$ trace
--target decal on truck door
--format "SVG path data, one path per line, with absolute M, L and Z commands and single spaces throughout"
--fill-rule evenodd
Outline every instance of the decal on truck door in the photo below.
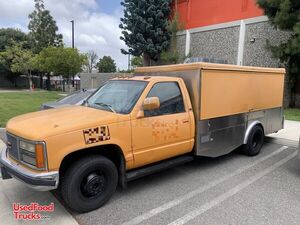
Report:
M 158 121 L 160 120 L 155 121 L 152 125 L 152 134 L 155 139 L 156 142 L 161 141 L 163 138 L 163 141 L 167 141 L 176 139 L 178 138 L 179 126 L 179 122 L 177 119 L 174 121 L 169 122 L 163 121 Z
M 99 126 L 101 127 L 92 128 L 84 130 L 83 131 L 84 136 L 86 144 L 90 144 L 95 143 L 102 141 L 110 140 L 110 135 L 108 126 Z

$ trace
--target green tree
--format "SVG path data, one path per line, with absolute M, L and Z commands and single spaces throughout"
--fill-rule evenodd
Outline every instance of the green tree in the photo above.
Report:
M 35 61 L 35 67 L 41 71 L 48 74 L 57 75 L 61 75 L 67 78 L 74 76 L 78 73 L 82 71 L 82 67 L 86 64 L 87 58 L 85 54 L 80 54 L 77 49 L 60 47 L 47 47 L 42 50 L 38 55 Z
M 27 35 L 23 32 L 17 29 L 11 28 L 1 28 L 0 31 L 0 54 L 6 50 L 6 48 L 13 46 L 15 42 L 20 43 L 22 42 L 25 48 L 29 48 L 28 43 L 28 39 Z M 19 73 L 15 73 L 11 71 L 11 60 L 5 59 L 3 58 L 0 62 L 0 76 L 5 76 L 12 83 L 16 86 L 16 82 L 15 81 Z
M 124 8 L 124 16 L 121 20 L 119 27 L 123 30 L 121 38 L 129 48 L 128 50 L 121 49 L 122 54 L 130 54 L 136 56 L 143 56 L 144 65 L 147 66 L 151 64 L 151 60 L 158 61 L 160 53 L 168 48 L 170 39 L 170 33 L 167 28 L 171 10 L 170 4 L 173 1 L 169 0 L 124 0 L 120 3 Z
M 30 21 L 28 26 L 29 32 L 29 38 L 31 46 L 32 49 L 34 53 L 39 53 L 42 49 L 47 47 L 49 46 L 53 46 L 57 47 L 63 45 L 62 39 L 62 35 L 57 33 L 58 29 L 56 22 L 51 15 L 49 10 L 46 10 L 44 5 L 44 1 L 42 0 L 34 0 L 35 4 L 35 9 L 29 16 Z
M 10 70 L 14 73 L 20 73 L 26 75 L 28 79 L 29 83 L 30 90 L 32 90 L 32 75 L 31 73 L 34 68 L 34 57 L 33 53 L 29 50 L 23 48 L 22 43 L 15 43 L 14 45 L 7 47 L 5 51 L 1 53 L 1 59 L 5 61 L 9 61 L 10 63 Z
M 141 67 L 143 66 L 143 61 L 142 57 L 138 56 L 134 56 L 131 60 L 131 65 L 134 67 L 132 68 Z
M 98 71 L 101 73 L 109 73 L 116 72 L 116 65 L 114 60 L 109 56 L 103 56 L 103 58 L 100 58 L 98 63 L 97 64 Z
M 24 45 L 28 44 L 26 43 L 28 39 L 26 34 L 20 30 L 19 29 L 11 28 L 1 28 L 0 31 L 0 52 L 5 51 L 6 47 L 8 47 L 14 45 L 14 42 L 20 42 L 24 43 Z M 27 45 L 26 47 L 28 47 Z
M 171 36 L 169 48 L 161 53 L 160 57 L 162 64 L 177 64 L 180 60 L 180 54 L 177 47 L 177 32 L 184 29 L 184 24 L 182 24 L 179 20 L 179 15 L 176 11 L 171 20 L 169 20 L 168 29 L 171 34 Z
M 294 101 L 291 101 L 291 93 L 295 88 L 296 81 L 299 76 L 300 70 L 300 10 L 300 4 L 299 0 L 257 0 L 258 5 L 263 9 L 265 13 L 268 17 L 275 28 L 282 30 L 291 32 L 290 38 L 286 41 L 280 44 L 275 46 L 270 44 L 270 42 L 267 43 L 268 48 L 272 51 L 274 57 L 279 58 L 281 62 L 285 64 L 288 74 L 287 73 L 288 83 L 288 96 L 290 100 L 284 106 L 294 105 Z

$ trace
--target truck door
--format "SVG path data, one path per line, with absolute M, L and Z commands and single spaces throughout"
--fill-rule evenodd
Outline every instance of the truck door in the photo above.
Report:
M 193 140 L 191 133 L 191 125 L 192 123 L 187 105 L 185 102 L 178 82 L 158 82 L 153 85 L 146 97 L 158 97 L 160 101 L 160 108 L 153 110 L 144 110 L 144 117 L 132 122 L 132 141 L 135 166 L 140 166 L 159 161 L 178 155 L 186 153 L 192 150 Z

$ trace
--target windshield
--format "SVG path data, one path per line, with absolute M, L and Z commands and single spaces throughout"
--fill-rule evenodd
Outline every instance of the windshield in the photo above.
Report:
M 108 82 L 89 98 L 86 104 L 90 107 L 98 108 L 109 111 L 123 114 L 127 114 L 131 111 L 147 84 L 147 82 L 143 81 L 113 80 Z

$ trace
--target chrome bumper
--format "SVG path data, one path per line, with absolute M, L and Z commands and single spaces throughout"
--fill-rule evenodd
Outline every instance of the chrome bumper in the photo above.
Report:
M 1 149 L 0 150 L 1 154 L 0 159 L 0 166 L 2 177 L 2 179 L 8 179 L 13 177 L 14 178 L 20 181 L 31 188 L 36 190 L 39 191 L 46 191 L 55 189 L 58 187 L 59 179 L 59 172 L 57 171 L 50 172 L 34 173 L 18 164 L 11 161 L 7 158 L 7 153 L 6 146 Z

